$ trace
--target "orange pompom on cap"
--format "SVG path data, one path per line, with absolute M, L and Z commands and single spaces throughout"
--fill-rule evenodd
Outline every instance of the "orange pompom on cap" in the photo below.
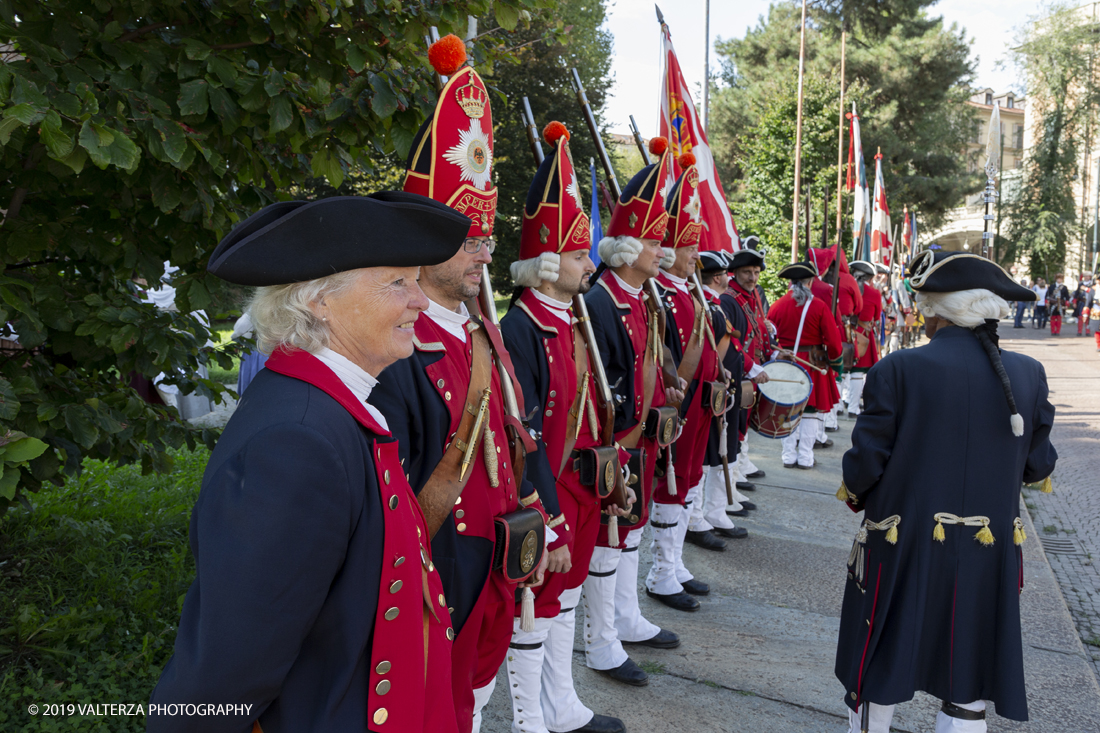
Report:
M 696 157 L 690 152 L 685 152 L 679 156 L 678 161 L 679 166 L 682 170 L 690 167 L 696 164 Z
M 668 139 L 662 136 L 658 136 L 650 139 L 648 147 L 651 154 L 659 156 L 663 154 L 668 149 Z
M 564 124 L 558 121 L 552 121 L 545 126 L 543 133 L 543 137 L 550 146 L 555 145 L 558 140 L 563 137 L 568 141 L 571 136 Z
M 467 58 L 465 43 L 453 33 L 441 38 L 430 46 L 428 52 L 428 60 L 437 73 L 442 76 L 451 76 L 466 62 Z

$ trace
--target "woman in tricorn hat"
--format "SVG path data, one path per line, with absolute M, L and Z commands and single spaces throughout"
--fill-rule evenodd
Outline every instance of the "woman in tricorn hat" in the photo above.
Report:
M 1035 294 L 1015 283 L 998 265 L 977 255 L 926 251 L 913 260 L 910 277 L 931 343 L 890 354 L 868 372 L 863 395 L 865 407 L 854 428 L 851 448 L 843 458 L 844 482 L 837 496 L 865 515 L 850 556 L 835 670 L 843 685 L 853 730 L 888 731 L 895 704 L 912 699 L 918 689 L 943 700 L 936 733 L 984 733 L 986 700 L 993 701 L 1000 716 L 1027 721 L 1019 610 L 1023 576 L 1021 545 L 1026 539 L 1019 513 L 1021 483 L 1048 480 L 1058 458 L 1049 438 L 1054 416 L 1042 365 L 1031 357 L 998 350 L 997 322 L 1009 313 L 1007 301 L 1034 300 Z
M 446 608 L 435 603 L 444 589 L 433 565 L 426 522 L 406 478 L 384 417 L 365 402 L 383 368 L 413 352 L 413 323 L 428 304 L 417 283 L 419 267 L 446 261 L 461 247 L 471 220 L 448 207 L 417 194 L 382 192 L 371 196 L 274 203 L 236 227 L 216 248 L 207 269 L 231 283 L 258 287 L 249 309 L 259 348 L 271 356 L 238 405 L 208 462 L 189 531 L 197 575 L 185 599 L 174 651 L 150 700 L 148 731 L 257 732 L 359 731 L 458 732 L 449 676 L 452 632 Z M 199 717 L 186 711 L 215 702 L 220 706 Z

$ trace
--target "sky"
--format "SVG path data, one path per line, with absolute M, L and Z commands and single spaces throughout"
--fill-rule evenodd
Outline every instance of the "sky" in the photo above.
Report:
M 607 107 L 607 118 L 613 132 L 629 133 L 629 115 L 634 115 L 644 136 L 657 135 L 659 67 L 659 28 L 652 0 L 610 0 L 607 26 L 615 38 L 614 77 L 613 96 Z M 1011 90 L 1025 92 L 1017 83 L 1015 69 L 1009 64 L 997 69 L 998 61 L 1006 61 L 1008 48 L 1015 35 L 1015 29 L 1040 12 L 1040 0 L 941 0 L 929 9 L 930 14 L 942 16 L 947 24 L 957 23 L 972 43 L 972 52 L 979 60 L 975 83 L 978 88 L 992 87 L 998 92 Z M 704 76 L 705 0 L 663 0 L 660 4 L 685 76 L 692 89 L 700 89 Z M 721 68 L 712 46 L 718 39 L 741 38 L 767 14 L 770 0 L 711 0 L 711 74 Z M 694 100 L 701 113 L 702 101 L 700 97 Z

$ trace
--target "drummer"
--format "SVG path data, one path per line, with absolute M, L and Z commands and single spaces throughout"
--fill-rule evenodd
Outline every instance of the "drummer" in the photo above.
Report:
M 811 374 L 813 388 L 800 423 L 793 432 L 782 440 L 782 457 L 785 468 L 811 469 L 814 465 L 814 446 L 818 436 L 820 413 L 828 412 L 839 397 L 835 381 L 829 377 L 830 362 L 840 358 L 842 347 L 840 333 L 828 304 L 812 295 L 810 287 L 818 273 L 816 268 L 810 261 L 789 264 L 778 273 L 780 278 L 791 280 L 791 289 L 769 308 L 768 318 L 775 326 L 780 347 L 794 356 Z

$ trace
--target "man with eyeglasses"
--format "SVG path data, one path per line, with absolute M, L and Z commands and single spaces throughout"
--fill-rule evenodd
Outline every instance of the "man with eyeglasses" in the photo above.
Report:
M 480 729 L 480 710 L 488 701 L 512 634 L 517 585 L 508 581 L 501 569 L 493 569 L 496 544 L 495 522 L 525 506 L 544 511 L 535 488 L 515 468 L 510 457 L 500 373 L 493 365 L 493 345 L 502 343 L 496 326 L 469 312 L 465 302 L 477 296 L 494 248 L 492 237 L 498 191 L 491 181 L 492 118 L 485 84 L 471 67 L 463 67 L 454 72 L 440 94 L 436 114 L 425 122 L 411 145 L 404 190 L 433 197 L 471 218 L 471 226 L 462 248 L 445 263 L 420 269 L 419 285 L 429 300 L 428 310 L 407 327 L 414 328 L 414 355 L 383 372 L 369 401 L 383 413 L 400 445 L 402 464 L 423 511 L 432 537 L 432 556 L 446 592 L 433 608 L 450 616 L 455 635 L 452 653 L 452 687 L 460 733 L 471 733 Z M 531 582 L 541 583 L 546 553 Z M 546 528 L 546 543 L 553 542 L 556 533 Z M 500 360 L 510 365 L 506 350 Z

